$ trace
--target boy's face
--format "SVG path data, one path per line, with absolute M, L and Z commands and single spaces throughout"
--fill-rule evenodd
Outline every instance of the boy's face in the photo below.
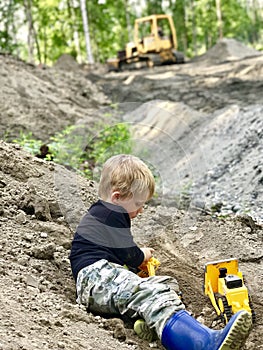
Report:
M 143 212 L 143 207 L 146 202 L 148 198 L 147 194 L 141 194 L 137 195 L 135 194 L 132 198 L 120 199 L 117 194 L 117 197 L 115 201 L 114 199 L 114 204 L 116 204 L 122 207 L 128 212 L 130 219 L 134 219 L 137 215 Z

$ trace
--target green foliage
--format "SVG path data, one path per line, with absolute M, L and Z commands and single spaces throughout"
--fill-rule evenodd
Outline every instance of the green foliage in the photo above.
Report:
M 216 44 L 219 39 L 217 16 L 216 11 L 215 0 L 200 0 L 196 1 L 184 0 L 177 0 L 172 6 L 172 12 L 177 32 L 179 50 L 184 52 L 191 58 L 195 53 L 194 48 L 197 47 L 197 53 L 201 54 Z M 224 37 L 231 37 L 251 46 L 263 40 L 262 35 L 258 26 L 258 19 L 262 18 L 263 12 L 260 8 L 249 9 L 246 1 L 230 0 L 221 0 L 221 7 L 223 31 Z
M 184 209 L 188 209 L 191 203 L 191 194 L 192 184 L 192 180 L 188 180 L 190 181 L 186 183 L 181 187 L 179 196 L 178 205 L 180 208 Z
M 44 0 L 40 1 L 36 1 L 33 9 L 34 19 L 38 26 L 38 36 L 40 43 L 40 50 L 45 63 L 49 64 L 56 61 L 60 57 L 62 53 L 75 54 L 76 50 L 73 37 L 74 33 L 72 14 L 64 3 L 59 0 Z M 78 22 L 74 25 L 80 24 L 80 18 Z
M 185 7 L 184 1 L 180 0 L 177 0 L 172 10 L 172 11 L 174 22 L 176 28 L 178 45 L 178 50 L 186 53 L 186 52 L 188 45 L 188 35 L 186 18 Z
M 145 15 L 147 15 L 158 14 L 163 13 L 162 4 L 162 0 L 148 0 L 146 6 Z
M 14 139 L 13 142 L 18 144 L 28 152 L 34 155 L 36 155 L 39 151 L 40 145 L 41 147 L 42 142 L 39 140 L 34 139 L 32 135 L 32 132 L 25 134 L 25 133 L 21 131 L 18 139 Z
M 223 26 L 224 36 L 229 37 L 233 37 L 241 41 L 247 42 L 250 35 L 252 29 L 251 25 L 251 21 L 245 8 L 241 6 L 239 2 L 235 0 L 223 0 L 222 3 L 222 14 Z M 239 20 L 242 18 L 242 21 Z
M 83 135 L 81 132 L 82 127 L 78 126 L 69 126 L 60 132 L 57 132 L 54 136 L 50 138 L 49 148 L 50 152 L 50 157 L 52 157 L 54 162 L 58 163 L 76 170 L 80 170 L 81 165 L 83 161 L 82 157 L 83 155 L 84 140 Z
M 105 125 L 97 124 L 94 130 L 95 136 L 87 136 L 87 131 L 84 126 L 69 126 L 62 131 L 57 133 L 52 137 L 51 137 L 48 145 L 49 149 L 49 153 L 46 157 L 47 160 L 52 160 L 57 163 L 65 166 L 76 171 L 89 178 L 93 178 L 93 172 L 94 168 L 99 169 L 105 161 L 106 159 L 115 154 L 124 153 L 128 154 L 132 152 L 132 145 L 131 136 L 128 124 L 120 123 L 112 125 Z M 42 141 L 33 139 L 32 133 L 25 134 L 21 132 L 19 138 L 12 142 L 17 143 L 30 153 L 34 155 L 38 154 Z M 95 130 L 100 130 L 95 132 Z
M 52 157 L 55 162 L 68 166 L 87 175 L 89 178 L 93 169 L 104 163 L 107 158 L 116 153 L 131 153 L 132 147 L 130 133 L 127 124 L 119 123 L 112 126 L 96 124 L 95 130 L 100 130 L 93 136 L 89 136 L 87 137 L 85 128 L 82 126 L 70 126 L 65 129 L 51 138 L 51 142 L 49 145 Z
M 17 28 L 14 24 L 15 20 L 15 12 L 17 9 L 17 1 L 10 1 L 4 0 L 0 2 L 0 51 L 8 53 L 14 53 L 14 55 L 17 51 L 18 45 L 16 41 Z
M 215 0 L 147 0 L 144 7 L 140 1 L 122 0 L 86 0 L 86 4 L 89 26 L 90 38 L 93 55 L 96 62 L 105 62 L 108 57 L 116 57 L 118 51 L 124 49 L 127 42 L 132 40 L 134 19 L 141 16 L 157 13 L 168 13 L 172 14 L 176 27 L 179 49 L 189 56 L 203 53 L 217 42 L 219 37 L 218 28 L 218 23 Z M 86 56 L 86 49 L 80 5 L 80 1 L 64 0 L 1 0 L 0 5 L 0 51 L 13 53 L 23 59 L 28 59 L 32 50 L 36 60 L 48 64 L 55 62 L 62 54 L 67 53 L 83 61 Z M 222 25 L 224 37 L 236 38 L 246 44 L 259 48 L 263 46 L 263 35 L 262 26 L 263 10 L 261 5 L 258 1 L 236 0 L 221 0 Z M 32 43 L 31 52 L 28 46 L 28 42 Z M 30 31 L 30 38 L 27 36 Z
M 91 40 L 96 60 L 100 62 L 105 62 L 110 57 L 115 57 L 118 50 L 124 49 L 125 45 L 128 41 L 128 33 L 126 13 L 126 2 L 123 0 L 109 0 L 104 3 L 99 4 L 92 0 L 87 1 L 87 8 L 89 21 Z
M 100 130 L 89 142 L 87 146 L 87 154 L 88 158 L 94 161 L 94 165 L 98 163 L 102 164 L 111 156 L 115 154 L 123 153 L 127 154 L 131 153 L 132 149 L 132 145 L 131 136 L 128 125 L 124 123 L 118 123 L 112 126 L 103 126 Z

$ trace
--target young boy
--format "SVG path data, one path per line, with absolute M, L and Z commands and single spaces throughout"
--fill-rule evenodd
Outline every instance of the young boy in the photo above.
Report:
M 76 281 L 77 295 L 77 302 L 84 305 L 92 312 L 113 315 L 125 315 L 131 318 L 142 318 L 135 322 L 134 330 L 142 338 L 151 340 L 153 334 L 157 334 L 163 345 L 168 350 L 236 350 L 241 348 L 245 341 L 251 328 L 252 323 L 250 314 L 244 310 L 235 314 L 224 329 L 219 331 L 210 329 L 198 322 L 185 311 L 185 307 L 178 295 L 171 286 L 173 281 L 171 277 L 161 276 L 154 276 L 146 278 L 142 278 L 137 275 L 138 268 L 143 262 L 147 262 L 152 257 L 153 249 L 149 248 L 139 248 L 134 241 L 131 232 L 131 219 L 142 213 L 145 202 L 153 196 L 155 185 L 152 173 L 143 161 L 133 155 L 116 155 L 107 160 L 102 170 L 99 186 L 99 200 L 91 206 L 80 222 L 73 240 L 70 258 L 73 275 Z

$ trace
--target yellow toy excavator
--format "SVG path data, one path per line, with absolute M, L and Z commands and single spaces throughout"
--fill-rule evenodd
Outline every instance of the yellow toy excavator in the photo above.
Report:
M 215 309 L 218 316 L 223 320 L 225 324 L 229 321 L 232 315 L 241 310 L 247 310 L 252 316 L 252 320 L 254 324 L 256 318 L 251 299 L 249 295 L 248 290 L 244 283 L 243 273 L 239 271 L 237 259 L 229 259 L 222 261 L 224 260 L 210 262 L 205 265 L 204 288 L 205 295 L 209 297 L 212 304 Z
M 159 260 L 153 257 L 151 257 L 149 261 L 147 263 L 143 263 L 139 268 L 140 270 L 138 273 L 139 276 L 145 278 L 143 277 L 147 277 L 154 276 L 157 268 L 158 268 L 160 264 Z

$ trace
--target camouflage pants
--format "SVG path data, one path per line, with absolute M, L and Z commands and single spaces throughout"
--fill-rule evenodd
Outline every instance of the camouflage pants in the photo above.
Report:
M 162 331 L 166 322 L 173 313 L 186 308 L 185 307 L 175 290 L 179 291 L 178 285 L 175 279 L 167 276 L 154 276 L 146 278 L 141 278 L 134 273 L 117 264 L 110 263 L 106 260 L 101 260 L 91 265 L 84 268 L 79 272 L 77 280 L 77 302 L 86 306 L 91 312 L 115 315 L 125 315 L 131 318 L 143 318 L 150 328 L 154 329 L 161 340 Z

